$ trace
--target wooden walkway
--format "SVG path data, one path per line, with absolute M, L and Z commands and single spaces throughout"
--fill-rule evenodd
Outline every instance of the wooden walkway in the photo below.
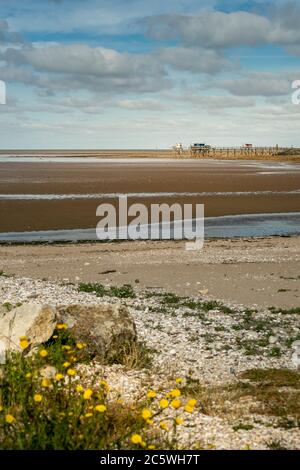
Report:
M 186 157 L 199 158 L 203 157 L 218 158 L 235 158 L 239 157 L 241 158 L 245 157 L 254 159 L 257 157 L 268 157 L 272 156 L 275 157 L 281 155 L 288 155 L 296 149 L 277 147 L 279 146 L 273 147 L 250 147 L 252 148 L 244 147 L 239 148 L 233 147 L 229 147 L 223 148 L 219 147 L 203 148 L 195 148 L 191 147 L 188 149 L 181 149 L 179 152 L 176 148 L 174 151 L 175 155 L 179 157 Z

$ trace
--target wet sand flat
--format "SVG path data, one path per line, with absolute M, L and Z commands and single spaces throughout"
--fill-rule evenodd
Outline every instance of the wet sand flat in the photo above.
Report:
M 112 194 L 144 193 L 137 197 L 130 197 L 128 202 L 137 202 L 146 204 L 167 202 L 192 203 L 205 204 L 205 216 L 213 216 L 258 213 L 296 212 L 300 210 L 300 163 L 264 162 L 190 160 L 186 161 L 171 160 L 145 161 L 129 160 L 108 162 L 103 159 L 96 162 L 44 163 L 15 163 L 0 162 L 0 232 L 15 231 L 84 228 L 96 227 L 96 209 L 99 204 L 105 202 L 117 202 L 111 199 Z M 23 200 L 21 195 L 35 195 L 33 200 Z M 101 196 L 89 200 L 89 195 L 96 195 L 100 192 Z M 48 200 L 42 199 L 38 195 L 49 195 Z M 61 199 L 51 199 L 51 195 L 59 195 Z M 19 194 L 19 200 L 7 199 Z M 80 199 L 72 199 L 72 194 L 78 195 Z M 198 196 L 187 195 L 198 192 Z M 162 195 L 169 192 L 168 198 Z M 70 196 L 67 200 L 63 195 Z
M 82 200 L 57 200 L 49 201 L 45 200 L 21 201 L 0 201 L 0 232 L 36 231 L 45 230 L 94 228 L 101 219 L 95 215 L 98 204 L 108 202 L 117 207 L 117 202 L 111 199 L 95 200 Z M 266 197 L 256 196 L 240 197 L 225 197 L 177 198 L 165 198 L 137 199 L 139 203 L 145 204 L 150 215 L 150 204 L 173 203 L 186 204 L 205 204 L 205 216 L 210 217 L 237 214 L 252 214 L 298 212 L 300 208 L 300 194 L 296 196 L 270 196 Z M 128 198 L 128 204 L 137 202 L 134 198 Z

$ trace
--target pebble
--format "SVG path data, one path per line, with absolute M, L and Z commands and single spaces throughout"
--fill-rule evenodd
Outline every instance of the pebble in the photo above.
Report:
M 19 302 L 24 302 L 34 293 L 38 302 L 56 305 L 68 305 L 73 303 L 94 304 L 106 302 L 115 303 L 121 302 L 127 305 L 135 321 L 139 339 L 154 351 L 152 368 L 148 371 L 127 370 L 118 365 L 106 366 L 96 363 L 79 366 L 87 372 L 87 378 L 93 378 L 95 374 L 108 379 L 116 394 L 120 393 L 124 400 L 134 402 L 151 387 L 160 390 L 174 386 L 174 377 L 188 377 L 192 374 L 193 380 L 199 380 L 201 384 L 222 386 L 234 382 L 242 371 L 253 368 L 290 368 L 295 370 L 292 360 L 293 349 L 286 346 L 291 337 L 296 336 L 299 329 L 299 315 L 279 315 L 253 305 L 244 306 L 228 302 L 227 306 L 235 310 L 230 314 L 223 314 L 220 308 L 200 314 L 186 307 L 176 305 L 174 309 L 165 307 L 162 313 L 161 297 L 146 297 L 143 292 L 138 292 L 135 299 L 121 299 L 109 297 L 100 298 L 90 293 L 77 292 L 77 286 L 50 281 L 45 281 L 27 278 L 5 277 L 1 276 L 0 281 L 0 304 L 7 303 L 15 305 Z M 259 416 L 259 423 L 255 422 L 256 416 L 251 417 L 254 429 L 234 431 L 229 420 L 221 416 L 208 416 L 198 411 L 184 418 L 192 428 L 181 427 L 178 436 L 180 445 L 188 449 L 197 435 L 204 446 L 210 446 L 220 449 L 266 449 L 268 442 L 277 440 L 283 445 L 291 449 L 300 448 L 300 429 L 288 429 L 272 427 L 270 423 L 271 417 Z M 273 332 L 277 329 L 276 335 L 271 335 L 266 346 L 260 346 L 262 353 L 255 355 L 245 354 L 245 348 L 255 344 L 256 339 L 265 339 L 268 332 L 267 325 L 261 332 L 245 327 L 243 313 L 247 308 L 255 308 L 259 311 L 251 316 L 252 320 L 269 321 Z M 273 344 L 279 342 L 281 353 L 278 357 L 273 357 L 269 352 Z M 242 397 L 241 403 L 245 406 L 251 405 L 251 395 Z

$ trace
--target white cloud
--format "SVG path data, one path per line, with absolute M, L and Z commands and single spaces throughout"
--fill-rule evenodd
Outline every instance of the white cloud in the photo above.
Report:
M 224 89 L 233 95 L 238 96 L 256 96 L 271 97 L 291 94 L 291 83 L 300 75 L 296 72 L 284 73 L 252 72 L 248 73 L 244 72 L 242 78 L 239 77 L 225 80 L 213 81 L 207 84 L 206 88 L 217 88 Z
M 273 18 L 269 18 L 256 14 L 244 11 L 240 11 L 231 13 L 226 13 L 218 11 L 204 11 L 197 15 L 181 15 L 177 14 L 154 16 L 148 17 L 143 20 L 149 36 L 157 40 L 176 39 L 186 46 L 191 47 L 225 48 L 233 46 L 244 45 L 274 44 L 291 45 L 296 43 L 300 43 L 300 31 L 299 27 L 300 13 L 297 8 L 297 16 L 298 21 L 291 20 L 292 16 L 284 20 L 278 13 Z
M 114 50 L 101 47 L 92 47 L 81 44 L 62 45 L 43 47 L 25 47 L 21 49 L 8 48 L 0 57 L 6 61 L 11 71 L 10 78 L 14 80 L 14 74 L 17 81 L 21 81 L 23 74 L 27 84 L 31 73 L 31 84 L 53 91 L 86 89 L 105 93 L 109 91 L 122 92 L 128 91 L 153 92 L 169 87 L 171 83 L 163 66 L 154 56 L 138 54 L 120 53 Z M 8 78 L 9 74 L 4 68 L 4 72 Z
M 215 74 L 224 70 L 228 70 L 233 69 L 233 65 L 220 53 L 211 49 L 207 49 L 203 48 L 193 49 L 181 47 L 170 47 L 168 48 L 164 48 L 158 51 L 156 55 L 161 62 L 169 65 L 178 70 L 186 71 L 196 73 L 200 73 Z

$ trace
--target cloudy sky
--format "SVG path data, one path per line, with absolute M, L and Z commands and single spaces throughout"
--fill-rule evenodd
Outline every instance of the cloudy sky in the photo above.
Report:
M 179 141 L 186 145 L 198 141 L 220 146 L 239 145 L 249 142 L 259 145 L 275 145 L 300 146 L 300 106 L 292 103 L 292 82 L 300 79 L 300 1 L 273 0 L 267 1 L 219 0 L 0 0 L 0 79 L 6 83 L 7 103 L 0 105 L 0 148 L 166 148 Z

